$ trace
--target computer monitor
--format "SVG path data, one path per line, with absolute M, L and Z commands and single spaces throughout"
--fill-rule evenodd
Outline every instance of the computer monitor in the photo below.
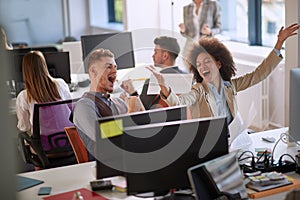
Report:
M 300 140 L 300 91 L 300 68 L 295 68 L 290 70 L 290 100 L 289 119 L 289 135 L 293 137 L 291 138 L 289 138 L 289 143 L 290 145 L 295 144 L 295 142 Z M 294 140 L 292 138 L 294 138 L 296 141 L 292 141 Z
M 221 196 L 226 196 L 226 199 L 248 199 L 248 195 L 246 189 L 243 178 L 243 175 L 238 163 L 236 156 L 236 152 L 232 152 L 232 153 L 219 157 L 207 162 L 192 167 L 188 169 L 189 180 L 190 180 L 196 199 L 214 199 L 221 198 Z
M 55 52 L 47 52 L 49 53 L 44 53 L 49 73 L 54 77 L 56 78 L 60 78 L 64 79 L 65 82 L 69 84 L 71 83 L 70 63 L 69 54 L 68 52 L 59 52 L 53 53 Z
M 58 52 L 58 49 L 54 46 L 30 46 L 32 47 L 20 48 L 14 49 L 11 51 L 15 51 L 13 52 L 20 54 L 25 54 L 29 52 L 30 51 L 41 51 L 42 53 L 51 52 Z
M 45 58 L 50 75 L 56 78 L 60 78 L 64 79 L 65 82 L 70 84 L 71 83 L 70 64 L 69 56 L 69 52 L 45 52 L 43 54 Z M 16 94 L 17 94 L 23 89 L 24 89 L 23 83 L 22 66 L 22 61 L 25 54 L 13 53 L 13 61 L 14 65 L 13 74 L 12 80 L 14 80 L 16 84 Z
M 93 35 L 85 35 L 81 36 L 82 52 L 83 56 L 83 60 L 85 68 L 85 72 L 88 73 L 87 70 L 87 57 L 94 49 L 105 48 L 103 49 L 108 49 L 114 54 L 118 69 L 123 69 L 135 67 L 134 51 L 133 50 L 132 36 L 131 32 L 120 32 L 118 33 L 109 33 Z
M 204 118 L 200 119 L 185 120 L 145 125 L 124 128 L 120 136 L 101 140 L 106 142 L 105 148 L 110 149 L 110 156 L 104 156 L 104 162 L 110 161 L 109 164 L 115 167 L 119 167 L 119 170 L 124 172 L 127 182 L 127 194 L 130 195 L 151 192 L 155 193 L 172 189 L 186 189 L 191 188 L 187 173 L 188 168 L 226 154 L 228 153 L 228 130 L 225 118 Z M 113 140 L 118 140 L 115 144 Z
M 152 124 L 166 122 L 181 120 L 187 120 L 187 110 L 186 106 L 175 106 L 173 107 L 169 107 L 149 110 L 127 114 L 113 116 L 101 118 L 99 118 L 96 127 L 98 133 L 97 136 L 100 136 L 100 128 L 99 124 L 104 124 L 102 123 L 109 122 L 107 123 L 113 122 L 117 120 L 122 120 L 122 128 L 127 127 L 139 125 Z M 124 175 L 123 171 L 111 167 L 102 162 L 98 159 L 96 159 L 97 171 L 97 179 L 103 178 L 121 175 Z M 96 143 L 97 152 L 104 153 L 106 149 L 104 145 L 102 145 L 103 142 L 100 137 L 96 137 L 97 145 Z M 121 141 L 119 137 L 114 137 L 116 138 L 112 138 L 112 142 L 121 144 Z M 100 156 L 106 156 L 105 154 Z M 109 154 L 107 158 L 109 160 Z M 123 157 L 118 157 L 121 159 Z

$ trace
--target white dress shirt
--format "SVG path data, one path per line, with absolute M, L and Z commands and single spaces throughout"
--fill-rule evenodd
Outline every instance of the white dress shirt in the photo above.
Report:
M 17 126 L 20 131 L 27 132 L 31 132 L 33 123 L 33 112 L 35 101 L 28 103 L 27 100 L 27 93 L 26 89 L 25 89 L 18 94 L 16 101 L 16 110 L 18 121 Z M 62 100 L 71 99 L 71 95 L 68 86 L 64 80 L 60 78 L 56 78 L 57 86 L 58 91 L 62 99 Z

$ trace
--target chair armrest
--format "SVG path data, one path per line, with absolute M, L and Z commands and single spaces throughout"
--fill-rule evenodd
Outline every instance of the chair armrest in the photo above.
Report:
M 20 151 L 22 158 L 25 163 L 31 163 L 30 160 L 30 152 L 29 145 L 27 145 L 26 146 L 25 141 L 29 141 L 31 139 L 28 135 L 28 134 L 24 132 L 20 132 L 18 135 L 18 140 L 17 142 L 18 146 L 18 150 Z
M 18 146 L 20 151 L 22 155 L 23 160 L 27 163 L 31 163 L 36 166 L 40 166 L 43 168 L 47 168 L 48 164 L 49 166 L 49 161 L 42 148 L 40 142 L 40 140 L 34 139 L 31 138 L 27 133 L 23 132 L 20 132 L 18 136 Z M 34 154 L 30 149 L 31 147 L 34 152 Z M 28 143 L 27 145 L 25 142 L 25 141 Z M 38 159 L 35 158 L 38 157 Z

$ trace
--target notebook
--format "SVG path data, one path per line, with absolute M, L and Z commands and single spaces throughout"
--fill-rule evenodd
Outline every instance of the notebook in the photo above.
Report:
M 18 176 L 17 174 L 16 179 L 16 190 L 19 191 L 32 187 L 36 185 L 38 185 L 44 183 L 44 181 L 39 180 L 25 177 L 21 176 Z

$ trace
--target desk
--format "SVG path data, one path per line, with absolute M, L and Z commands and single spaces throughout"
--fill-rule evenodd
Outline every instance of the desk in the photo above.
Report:
M 86 188 L 91 190 L 89 182 L 95 179 L 95 177 L 93 174 L 93 167 L 97 164 L 94 162 L 85 163 L 50 169 L 18 174 L 21 176 L 33 178 L 45 181 L 44 183 L 30 188 L 17 193 L 17 200 L 35 200 L 42 199 L 43 196 L 37 196 L 38 189 L 43 186 L 51 186 L 52 188 L 51 194 L 55 194 L 69 191 L 81 188 Z M 110 199 L 116 199 L 137 200 L 142 198 L 132 197 L 133 196 L 128 197 L 125 193 L 115 191 L 113 192 L 100 192 L 98 193 Z
M 275 143 L 270 143 L 262 140 L 263 135 L 264 136 L 266 137 L 267 136 L 276 138 L 276 142 L 278 138 L 279 139 L 281 133 L 286 133 L 288 130 L 288 128 L 284 127 L 286 128 L 282 128 L 271 130 L 265 131 L 252 134 L 248 135 L 251 137 L 252 143 L 252 144 L 244 149 L 249 150 L 255 153 L 255 148 L 269 148 L 273 149 Z M 287 147 L 287 144 L 286 144 L 281 141 L 280 141 L 275 149 L 274 156 L 275 159 L 279 158 L 282 154 L 286 153 L 290 154 L 294 157 L 295 156 L 298 149 L 300 150 L 300 147 L 294 146 L 296 147 Z
M 273 150 L 275 143 L 270 143 L 262 140 L 262 137 L 266 137 L 267 136 L 276 138 L 276 142 L 280 137 L 281 132 L 282 133 L 286 133 L 288 130 L 288 128 L 280 128 L 278 129 L 270 130 L 256 133 L 252 134 L 249 135 L 252 141 L 252 144 L 244 149 L 244 150 L 248 150 L 254 152 L 255 152 L 255 148 L 269 148 Z M 281 140 L 277 145 L 274 152 L 274 158 L 277 159 L 283 154 L 287 153 L 294 157 L 295 156 L 297 151 L 300 147 L 294 146 L 296 147 L 288 147 L 286 143 L 285 145 Z M 270 200 L 285 199 L 285 197 L 288 192 L 285 192 L 262 198 L 258 198 L 258 200 Z M 300 179 L 300 174 L 298 174 L 294 172 L 290 172 L 285 174 L 296 179 Z M 284 158 L 289 159 L 289 156 Z
M 42 180 L 46 183 L 18 192 L 17 195 L 17 199 L 21 200 L 34 199 L 41 199 L 43 198 L 37 195 L 38 189 L 42 186 L 51 186 L 52 190 L 51 194 L 55 194 L 69 191 L 77 189 L 84 187 L 84 188 L 91 189 L 89 185 L 90 181 L 95 179 L 95 176 L 93 174 L 93 167 L 95 166 L 95 162 L 86 163 L 45 170 L 38 171 L 18 174 L 18 175 L 37 179 Z M 248 147 L 248 150 L 254 151 L 255 148 L 260 147 L 268 147 L 272 148 L 275 143 L 268 143 L 261 140 L 261 136 L 272 136 L 278 139 L 281 133 L 287 131 L 287 128 L 282 128 L 278 129 L 251 134 L 250 133 L 250 137 L 252 141 L 252 145 Z M 98 193 L 110 199 L 118 199 L 135 200 L 142 199 L 136 197 L 130 196 L 126 196 L 126 193 L 116 192 L 100 192 Z M 292 155 L 294 155 L 298 148 L 296 147 L 287 147 L 287 145 L 281 142 L 278 143 L 275 153 L 275 158 L 278 158 L 281 154 L 285 153 L 289 153 Z M 260 198 L 264 200 L 284 199 L 286 193 L 282 193 L 268 197 Z M 289 175 L 295 178 L 300 179 L 300 175 L 292 172 L 287 175 Z M 148 198 L 147 200 L 154 199 L 152 198 Z

